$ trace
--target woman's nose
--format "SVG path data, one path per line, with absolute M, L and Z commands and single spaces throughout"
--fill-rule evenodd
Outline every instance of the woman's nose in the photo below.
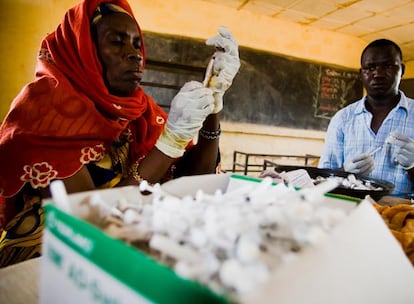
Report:
M 131 52 L 127 55 L 127 59 L 131 61 L 138 61 L 138 62 L 142 60 L 142 56 L 141 52 Z
M 128 60 L 132 61 L 136 61 L 140 62 L 142 59 L 142 53 L 140 49 L 135 47 L 132 43 L 127 49 L 126 52 L 126 56 Z

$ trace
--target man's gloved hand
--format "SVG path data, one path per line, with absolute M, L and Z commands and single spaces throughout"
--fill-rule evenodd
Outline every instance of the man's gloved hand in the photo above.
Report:
M 414 167 L 414 140 L 407 136 L 407 135 L 396 132 L 392 132 L 387 139 L 386 142 L 396 145 L 398 147 L 396 152 L 395 159 L 402 167 L 408 170 Z
M 200 82 L 192 81 L 186 83 L 172 100 L 170 109 L 166 125 L 156 143 L 156 147 L 162 152 L 172 158 L 176 158 L 182 156 L 188 143 L 196 136 L 202 125 L 206 117 L 211 114 L 214 107 L 214 99 L 212 90 L 203 86 Z
M 374 170 L 375 164 L 373 159 L 370 154 L 364 153 L 355 156 L 348 160 L 344 162 L 344 170 L 351 173 L 358 174 L 363 176 L 367 176 Z
M 230 31 L 224 27 L 219 27 L 218 31 L 219 34 L 207 40 L 206 45 L 216 46 L 216 51 L 213 55 L 206 72 L 204 83 L 206 87 L 210 88 L 214 91 L 215 107 L 212 113 L 217 113 L 221 111 L 223 107 L 223 96 L 226 90 L 231 86 L 232 82 L 240 67 L 240 64 L 238 48 L 238 43 Z

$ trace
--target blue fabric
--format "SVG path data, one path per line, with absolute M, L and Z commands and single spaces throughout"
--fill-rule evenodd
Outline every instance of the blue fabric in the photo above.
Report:
M 396 152 L 396 146 L 385 144 L 385 140 L 392 131 L 396 131 L 405 134 L 411 138 L 414 138 L 414 100 L 405 96 L 401 91 L 401 98 L 399 103 L 388 115 L 376 134 L 372 130 L 370 126 L 372 118 L 372 114 L 365 108 L 364 102 L 366 97 L 338 111 L 331 120 L 327 131 L 323 153 L 320 159 L 318 167 L 335 169 L 342 168 L 346 160 L 356 155 L 369 152 L 380 146 L 384 147 L 372 155 L 375 161 L 375 168 L 369 177 L 389 181 L 395 185 L 393 195 L 400 195 L 404 193 L 412 193 L 414 189 L 414 185 L 407 172 L 399 165 L 394 162 L 394 156 Z

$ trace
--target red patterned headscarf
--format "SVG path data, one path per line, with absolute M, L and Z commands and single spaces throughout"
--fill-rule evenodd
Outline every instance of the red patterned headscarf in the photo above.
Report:
M 119 138 L 122 133 L 129 133 L 132 162 L 147 154 L 153 147 L 164 126 L 167 117 L 164 111 L 139 87 L 132 97 L 118 97 L 110 94 L 104 83 L 103 72 L 91 34 L 91 21 L 95 11 L 100 3 L 111 3 L 120 7 L 133 17 L 132 9 L 125 0 L 86 0 L 67 11 L 60 25 L 43 40 L 37 61 L 35 81 L 25 86 L 12 103 L 10 110 L 0 128 L 0 196 L 8 197 L 16 194 L 28 182 L 35 188 L 47 186 L 54 179 L 62 179 L 74 175 L 84 164 L 100 160 L 109 152 L 111 143 Z

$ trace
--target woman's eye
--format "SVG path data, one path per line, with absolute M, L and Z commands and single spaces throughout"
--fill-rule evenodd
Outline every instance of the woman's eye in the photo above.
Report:
M 112 42 L 111 43 L 115 45 L 123 45 L 123 41 L 121 40 L 112 40 Z
M 135 40 L 133 43 L 134 48 L 137 50 L 141 50 L 142 46 L 141 45 L 141 41 L 139 40 Z

